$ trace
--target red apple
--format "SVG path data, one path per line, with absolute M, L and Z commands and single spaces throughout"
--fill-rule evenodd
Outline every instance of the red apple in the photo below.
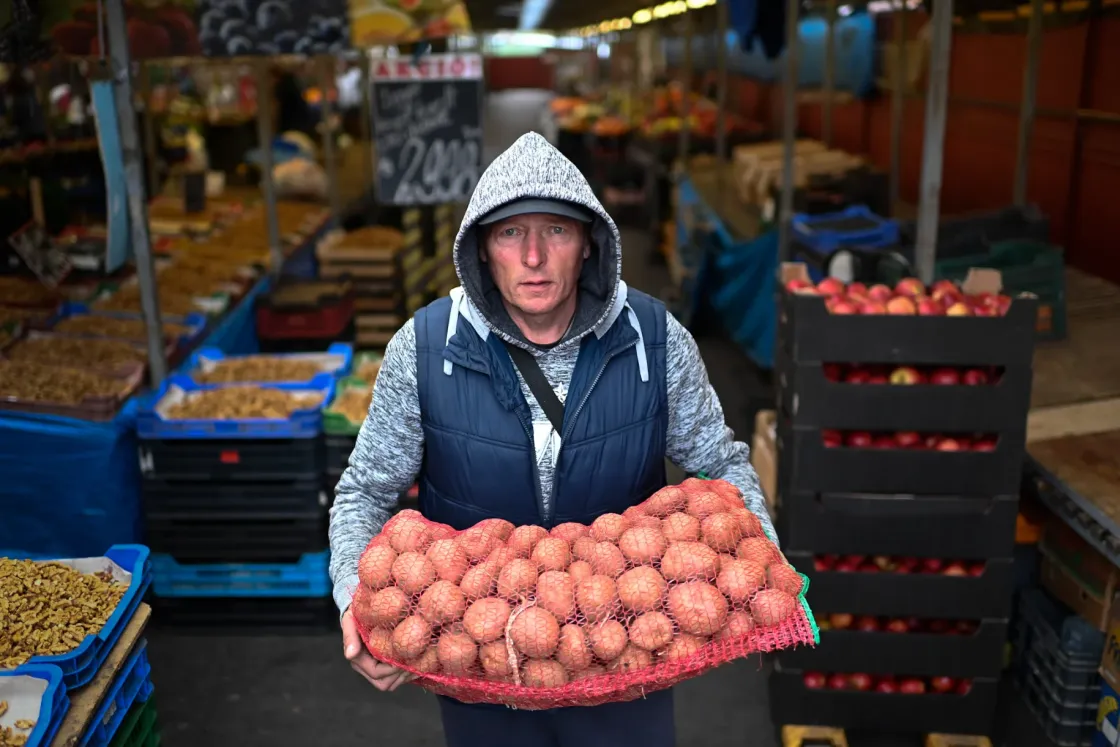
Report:
M 988 373 L 981 369 L 972 368 L 965 371 L 960 380 L 966 385 L 985 385 L 989 383 Z
M 852 448 L 871 448 L 873 440 L 871 434 L 863 431 L 855 431 L 847 434 L 845 440 L 845 446 Z
M 858 691 L 867 691 L 871 690 L 873 683 L 871 676 L 865 673 L 854 673 L 849 676 L 849 684 L 852 689 Z
M 924 628 L 925 624 L 923 620 L 917 617 L 910 617 L 905 620 L 910 632 L 920 631 Z
M 862 303 L 860 307 L 860 313 L 864 315 L 882 315 L 888 313 L 886 305 L 882 302 L 874 300 L 870 300 Z
M 897 619 L 891 619 L 888 623 L 885 629 L 889 632 L 896 633 L 907 633 L 911 631 L 905 620 Z
M 899 691 L 897 685 L 893 678 L 889 677 L 883 677 L 878 680 L 875 687 L 875 692 L 886 694 L 895 694 Z
M 937 443 L 936 449 L 940 451 L 957 451 L 962 450 L 962 444 L 959 439 L 949 438 L 944 438 Z
M 945 307 L 936 300 L 932 299 L 924 298 L 919 301 L 917 308 L 917 314 L 925 316 L 937 316 L 944 315 L 945 311 Z
M 871 446 L 877 449 L 894 449 L 897 447 L 897 443 L 893 437 L 889 435 L 877 435 L 874 439 Z
M 861 564 L 867 560 L 867 556 L 863 555 L 853 554 L 849 554 L 842 557 L 843 562 L 852 563 L 857 565 Z
M 969 564 L 967 570 L 969 576 L 976 577 L 980 577 L 984 574 L 986 567 L 985 561 L 978 561 Z
M 858 282 L 854 282 L 847 285 L 847 292 L 850 297 L 867 297 L 867 287 L 864 283 Z
M 830 313 L 837 315 L 851 315 L 858 314 L 860 310 L 856 304 L 848 300 L 834 296 L 827 299 L 826 306 Z
M 872 616 L 861 616 L 856 622 L 856 629 L 862 632 L 875 632 L 879 631 L 880 627 L 878 620 Z
M 866 383 L 876 385 L 885 385 L 889 383 L 888 375 L 884 373 L 872 373 L 869 377 Z
M 915 303 L 911 298 L 903 296 L 898 296 L 890 300 L 886 305 L 888 313 L 894 315 L 913 315 L 917 313 L 917 307 Z
M 830 296 L 835 296 L 843 294 L 845 290 L 844 284 L 835 278 L 829 277 L 820 281 L 816 286 L 817 291 L 823 295 Z
M 922 297 L 926 294 L 926 290 L 921 281 L 916 278 L 905 278 L 897 283 L 894 290 L 897 294 L 914 298 Z
M 998 315 L 1003 316 L 1007 314 L 1012 304 L 1012 299 L 1008 296 L 1000 294 L 1001 295 L 996 296 L 994 308 Z
M 825 363 L 822 367 L 825 378 L 831 381 L 838 382 L 843 380 L 844 376 L 844 365 L 836 363 Z
M 972 685 L 971 680 L 960 680 L 957 684 L 954 692 L 958 695 L 965 695 L 969 694 Z
M 958 300 L 963 300 L 963 294 L 957 286 L 952 281 L 944 280 L 938 280 L 931 288 L 931 298 L 942 306 L 946 306 Z
M 921 560 L 921 568 L 924 573 L 937 573 L 943 568 L 943 561 L 938 558 L 925 558 Z
M 960 383 L 960 376 L 956 369 L 948 368 L 938 368 L 931 372 L 928 378 L 929 383 L 936 385 L 956 385 Z
M 877 284 L 870 287 L 867 292 L 867 295 L 869 299 L 880 302 L 884 304 L 892 298 L 894 294 L 892 290 L 887 286 L 882 284 Z
M 907 678 L 899 681 L 899 691 L 904 694 L 924 694 L 926 691 L 925 683 L 921 680 L 916 678 Z
M 825 676 L 823 673 L 815 672 L 806 672 L 803 676 L 803 684 L 808 689 L 816 690 L 823 689 L 825 686 L 827 681 Z
M 974 314 L 972 307 L 963 302 L 957 302 L 949 306 L 946 311 L 946 315 L 951 316 L 973 316 Z
M 852 627 L 854 620 L 853 615 L 846 613 L 834 613 L 829 616 L 829 622 L 834 630 L 844 630 Z
M 984 305 L 985 306 L 972 306 L 972 312 L 973 316 L 984 317 L 994 317 L 999 315 L 997 310 L 993 307 Z
M 910 557 L 905 557 L 897 560 L 894 570 L 895 573 L 908 574 L 915 572 L 919 568 L 919 563 L 918 559 Z
M 933 692 L 938 693 L 947 693 L 952 691 L 955 689 L 956 683 L 954 679 L 946 676 L 937 676 L 930 679 L 930 686 Z
M 982 452 L 991 452 L 996 450 L 997 446 L 997 439 L 985 438 L 979 438 L 972 442 L 970 450 Z
M 859 565 L 857 564 L 846 561 L 842 561 L 837 563 L 833 570 L 843 573 L 853 573 L 859 571 Z
M 828 676 L 827 683 L 827 688 L 834 690 L 844 690 L 848 689 L 849 683 L 848 675 L 836 673 Z
M 994 295 L 986 292 L 979 292 L 981 293 L 970 294 L 963 300 L 974 306 L 986 306 L 994 303 Z
M 941 620 L 931 620 L 928 624 L 928 629 L 930 633 L 939 635 L 948 633 L 950 626 L 949 621 Z
M 938 434 L 927 434 L 924 439 L 924 448 L 929 449 L 936 449 L 942 438 L 942 436 Z
M 829 571 L 833 569 L 833 565 L 824 561 L 823 559 L 818 557 L 819 558 L 814 558 L 814 570 L 820 572 L 825 572 Z
M 821 431 L 822 441 L 826 448 L 837 448 L 843 445 L 844 438 L 841 432 L 834 430 L 826 430 Z
M 967 570 L 963 564 L 957 561 L 954 561 L 944 568 L 941 575 L 961 577 L 969 575 Z
M 845 382 L 855 384 L 867 383 L 871 376 L 871 372 L 865 368 L 858 367 L 854 367 L 848 371 L 845 377 Z
M 786 282 L 785 287 L 791 292 L 799 292 L 813 287 L 809 281 L 802 278 L 795 278 Z
M 920 448 L 922 441 L 920 434 L 916 432 L 899 432 L 894 435 L 895 442 L 899 448 L 908 449 L 913 449 Z
M 858 572 L 863 573 L 880 573 L 880 568 L 872 562 L 865 562 L 858 567 Z
M 905 385 L 924 383 L 924 376 L 915 368 L 908 366 L 904 366 L 893 369 L 889 377 L 890 384 Z

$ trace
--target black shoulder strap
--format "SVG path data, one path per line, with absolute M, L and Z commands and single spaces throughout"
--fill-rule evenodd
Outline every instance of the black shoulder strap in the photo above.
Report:
M 564 410 L 564 406 L 548 382 L 535 357 L 529 351 L 506 341 L 505 346 L 512 360 L 522 375 L 527 385 L 556 431 L 560 433 L 562 429 Z

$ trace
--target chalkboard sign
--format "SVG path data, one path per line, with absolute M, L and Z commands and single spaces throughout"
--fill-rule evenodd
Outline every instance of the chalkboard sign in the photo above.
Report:
M 374 61 L 371 67 L 373 121 L 378 160 L 377 194 L 379 203 L 396 205 L 423 205 L 468 201 L 480 176 L 482 164 L 482 58 L 478 55 L 437 54 L 424 56 L 418 61 L 404 58 Z
M 8 239 L 9 244 L 24 262 L 25 266 L 35 274 L 43 284 L 50 288 L 55 288 L 70 272 L 72 265 L 66 254 L 54 245 L 42 227 L 32 221 L 26 224 Z

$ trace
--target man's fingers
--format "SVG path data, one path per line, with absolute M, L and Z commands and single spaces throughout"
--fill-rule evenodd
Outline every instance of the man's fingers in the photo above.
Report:
M 341 626 L 343 637 L 344 654 L 347 659 L 352 660 L 359 656 L 363 653 L 362 641 L 358 633 L 357 628 L 351 613 L 348 609 L 341 619 Z
M 412 673 L 401 670 L 398 676 L 387 690 L 391 692 L 395 690 L 402 685 L 412 681 L 416 677 Z

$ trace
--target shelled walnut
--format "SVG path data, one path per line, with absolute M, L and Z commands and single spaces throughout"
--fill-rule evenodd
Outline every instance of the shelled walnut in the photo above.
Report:
M 340 414 L 353 423 L 359 424 L 365 421 L 371 402 L 373 389 L 372 384 L 368 389 L 357 387 L 346 389 L 339 395 L 329 409 Z
M 36 722 L 30 722 L 31 725 L 25 728 L 0 726 L 0 747 L 25 747 L 30 734 L 30 730 L 34 728 Z
M 54 326 L 52 331 L 64 334 L 94 335 L 104 337 L 138 341 L 146 341 L 146 324 L 140 319 L 124 319 L 90 314 L 69 317 L 60 321 Z M 165 322 L 162 326 L 165 336 L 176 338 L 189 333 L 190 329 L 185 325 Z
M 94 574 L 85 574 L 57 562 L 38 562 L 0 558 L 0 670 L 12 669 L 24 663 L 33 656 L 65 654 L 80 645 L 84 638 L 101 630 L 127 591 L 127 586 Z
M 52 366 L 37 363 L 0 360 L 0 396 L 24 401 L 63 404 L 79 404 L 88 399 L 109 398 L 122 394 L 125 386 L 120 380 L 78 369 Z
M 362 361 L 355 371 L 354 375 L 358 378 L 371 384 L 375 381 L 381 366 L 382 361 L 379 359 L 367 359 Z
M 218 361 L 211 370 L 194 374 L 195 380 L 204 383 L 262 383 L 307 381 L 323 371 L 321 366 L 313 361 L 285 359 L 281 357 L 260 355 Z
M 24 340 L 14 345 L 8 353 L 8 357 L 13 360 L 63 366 L 109 366 L 146 361 L 148 355 L 142 348 L 124 340 L 53 337 L 37 337 Z
M 300 393 L 256 387 L 234 387 L 201 391 L 190 393 L 183 400 L 168 406 L 164 416 L 171 420 L 203 419 L 208 420 L 271 419 L 286 419 L 294 412 L 310 408 L 322 401 L 322 395 L 314 393 Z

